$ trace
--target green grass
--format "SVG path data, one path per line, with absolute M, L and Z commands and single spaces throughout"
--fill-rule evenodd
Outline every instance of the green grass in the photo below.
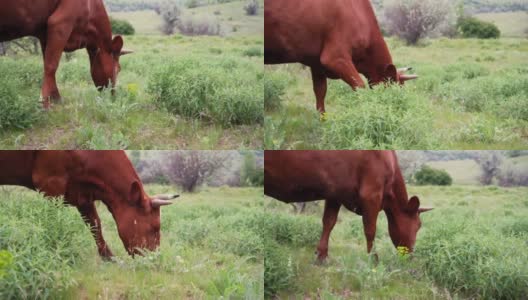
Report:
M 528 12 L 524 11 L 518 11 L 514 12 L 507 12 L 485 13 L 476 14 L 475 17 L 484 21 L 491 22 L 498 26 L 501 32 L 501 36 L 506 37 L 528 37 Z
M 143 257 L 131 258 L 126 253 L 116 232 L 115 223 L 103 204 L 98 207 L 106 241 L 116 256 L 116 262 L 103 262 L 98 256 L 94 241 L 75 208 L 51 202 L 34 192 L 19 188 L 3 188 L 0 204 L 0 251 L 7 250 L 14 259 L 6 268 L 0 261 L 0 298 L 26 296 L 26 298 L 105 299 L 217 299 L 221 297 L 237 299 L 261 299 L 263 294 L 263 245 L 257 227 L 251 226 L 251 222 L 258 224 L 262 218 L 258 213 L 263 204 L 262 190 L 258 188 L 206 188 L 197 193 L 183 194 L 174 205 L 162 208 L 161 249 Z M 145 188 L 150 194 L 174 192 L 174 188 L 168 186 L 150 185 Z
M 412 66 L 420 78 L 407 84 L 401 89 L 397 87 L 368 89 L 354 92 L 341 80 L 330 81 L 326 101 L 326 121 L 320 121 L 315 109 L 315 102 L 309 70 L 298 64 L 265 67 L 265 76 L 269 77 L 278 73 L 289 85 L 281 99 L 280 109 L 267 110 L 265 116 L 265 149 L 355 149 L 378 148 L 415 149 L 524 149 L 528 144 L 528 75 L 526 71 L 528 58 L 528 41 L 519 39 L 503 39 L 490 41 L 469 39 L 450 40 L 446 39 L 432 40 L 418 47 L 408 47 L 399 41 L 389 38 L 389 48 L 397 66 Z
M 226 119 L 232 114 L 244 114 L 243 110 L 230 111 L 228 98 L 232 97 L 233 103 L 247 99 L 249 91 L 256 91 L 250 107 L 244 108 L 252 110 L 250 116 L 257 116 L 248 122 L 234 122 L 216 119 L 196 118 L 175 113 L 154 100 L 156 95 L 147 89 L 154 76 L 173 64 L 194 59 L 204 62 L 235 62 L 229 80 L 235 82 L 240 79 L 249 80 L 245 73 L 252 71 L 256 77 L 261 69 L 262 57 L 246 55 L 247 49 L 262 48 L 262 37 L 184 37 L 177 35 L 171 37 L 153 36 L 131 36 L 125 38 L 125 46 L 137 52 L 121 59 L 122 70 L 119 76 L 117 95 L 114 99 L 109 93 L 98 94 L 90 78 L 88 58 L 84 51 L 75 52 L 71 60 L 67 61 L 63 58 L 57 74 L 58 85 L 64 100 L 63 104 L 55 105 L 50 112 L 35 112 L 32 104 L 39 100 L 42 62 L 41 57 L 0 58 L 0 69 L 9 70 L 13 89 L 22 84 L 16 92 L 19 99 L 6 96 L 11 111 L 0 113 L 1 126 L 12 123 L 12 116 L 21 115 L 18 123 L 1 130 L 0 137 L 0 149 L 70 149 L 74 148 L 93 149 L 125 148 L 134 149 L 238 149 L 243 148 L 256 149 L 261 148 L 263 132 L 262 119 L 262 97 L 256 80 L 238 88 L 242 92 L 224 97 L 218 94 L 218 99 L 209 99 L 209 107 L 218 108 L 219 113 L 227 110 Z M 3 87 L 0 95 L 16 93 Z M 179 99 L 186 103 L 194 103 L 196 98 Z M 221 72 L 218 68 L 207 70 L 211 72 Z M 5 124 L 1 115 L 8 116 Z
M 289 234 L 294 237 L 303 237 L 301 243 L 282 241 L 270 259 L 274 270 L 265 269 L 274 277 L 279 271 L 289 281 L 287 285 L 276 284 L 270 287 L 281 287 L 275 293 L 282 299 L 322 298 L 327 299 L 453 299 L 474 298 L 481 299 L 506 298 L 511 299 L 525 297 L 527 290 L 528 270 L 524 262 L 528 257 L 524 249 L 528 230 L 524 217 L 528 212 L 528 188 L 505 189 L 496 187 L 464 186 L 454 186 L 449 187 L 408 186 L 410 195 L 418 195 L 423 205 L 434 206 L 434 210 L 422 216 L 422 228 L 418 235 L 414 258 L 410 260 L 398 256 L 387 233 L 387 223 L 384 213 L 379 216 L 375 245 L 380 261 L 376 265 L 367 255 L 361 217 L 345 210 L 341 211 L 338 222 L 331 235 L 328 261 L 324 266 L 316 265 L 314 252 L 320 235 L 323 204 L 310 204 L 306 215 L 293 215 L 291 206 L 269 198 L 264 212 L 273 220 L 289 219 Z M 308 235 L 296 229 L 301 223 L 304 228 L 312 228 Z

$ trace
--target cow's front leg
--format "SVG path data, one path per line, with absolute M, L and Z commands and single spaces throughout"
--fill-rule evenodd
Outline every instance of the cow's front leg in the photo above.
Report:
M 55 77 L 62 53 L 68 40 L 73 28 L 72 22 L 64 19 L 64 15 L 59 8 L 48 20 L 47 34 L 46 41 L 42 47 L 43 48 L 44 62 L 44 78 L 41 93 L 44 109 L 48 109 L 51 105 L 50 100 L 54 102 L 61 102 L 61 97 L 58 90 Z
M 337 221 L 339 211 L 341 204 L 336 201 L 326 200 L 325 205 L 323 217 L 323 229 L 319 244 L 317 248 L 317 259 L 318 263 L 323 263 L 326 259 L 328 255 L 328 247 L 329 237 L 331 232 Z
M 94 202 L 89 202 L 81 205 L 77 207 L 80 213 L 84 220 L 90 227 L 93 235 L 95 239 L 99 254 L 104 260 L 110 260 L 113 255 L 111 251 L 107 245 L 104 239 L 102 234 L 102 230 L 100 220 L 97 212 L 95 206 Z
M 321 114 L 325 114 L 325 108 L 324 103 L 327 90 L 327 78 L 324 72 L 321 68 L 311 67 L 311 72 L 313 84 L 313 88 L 316 98 L 316 108 Z
M 320 60 L 322 65 L 332 73 L 336 75 L 343 80 L 355 90 L 358 87 L 362 88 L 366 86 L 354 65 L 352 59 L 349 52 L 345 49 L 338 48 L 341 43 L 328 42 L 325 46 L 321 55 Z

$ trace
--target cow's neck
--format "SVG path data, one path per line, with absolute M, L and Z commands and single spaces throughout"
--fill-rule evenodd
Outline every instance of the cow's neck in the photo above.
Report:
M 88 21 L 85 26 L 75 28 L 71 35 L 65 48 L 66 51 L 72 51 L 83 48 L 86 48 L 93 51 L 102 50 L 110 53 L 112 38 L 112 34 L 110 21 L 103 4 L 101 0 L 89 1 L 90 9 L 90 14 L 88 17 Z
M 383 202 L 383 208 L 387 216 L 389 223 L 393 222 L 395 217 L 405 212 L 408 202 L 408 194 L 406 188 L 404 179 L 399 167 L 396 162 L 395 168 L 394 181 L 392 185 L 392 191 L 391 196 L 384 197 Z
M 376 84 L 382 82 L 386 79 L 384 74 L 385 70 L 388 65 L 393 64 L 392 58 L 387 45 L 381 33 L 374 35 L 371 39 L 371 43 L 368 51 L 366 51 L 364 56 L 359 64 L 356 64 L 359 72 L 365 76 L 368 80 L 370 84 Z

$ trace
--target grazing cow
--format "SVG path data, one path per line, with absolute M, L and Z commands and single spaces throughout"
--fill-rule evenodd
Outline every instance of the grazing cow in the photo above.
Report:
M 265 151 L 265 194 L 286 203 L 325 200 L 325 205 L 323 219 L 323 230 L 317 252 L 319 261 L 325 260 L 328 254 L 328 242 L 331 231 L 336 223 L 339 210 L 342 206 L 362 216 L 367 244 L 367 252 L 371 252 L 375 236 L 377 216 L 380 211 L 384 210 L 388 220 L 389 234 L 395 247 L 403 246 L 412 252 L 415 242 L 417 233 L 421 225 L 419 214 L 431 208 L 420 208 L 419 199 L 415 196 L 409 199 L 407 193 L 405 183 L 400 170 L 395 152 L 391 151 Z
M 403 83 L 407 80 L 418 78 L 417 76 L 403 74 L 411 68 L 396 69 L 379 27 L 370 0 L 341 0 L 337 1 L 319 0 L 265 0 L 265 64 L 300 63 L 310 67 L 313 83 L 313 87 L 317 101 L 317 108 L 321 113 L 325 112 L 324 101 L 327 89 L 327 78 L 344 80 L 354 89 L 365 86 L 359 74 L 363 74 L 371 85 L 389 81 Z
M 49 0 L 45 1 L 25 0 L 2 0 L 0 4 L 0 42 L 27 36 L 33 36 L 39 39 L 44 59 L 44 78 L 41 93 L 44 108 L 49 109 L 51 100 L 59 102 L 61 98 L 56 83 L 55 75 L 63 51 L 69 52 L 86 47 L 89 54 L 92 78 L 96 86 L 100 89 L 109 85 L 115 86 L 120 67 L 119 60 L 120 56 L 132 52 L 123 49 L 123 40 L 121 36 L 115 36 L 112 40 L 112 33 L 109 19 L 102 0 Z
M 107 207 L 111 213 L 116 223 L 119 235 L 129 255 L 141 254 L 141 249 L 154 250 L 160 245 L 160 206 L 172 204 L 169 200 L 178 197 L 177 195 L 161 195 L 150 197 L 145 193 L 142 183 L 126 155 L 123 151 L 0 151 L 0 185 L 19 185 L 41 192 L 50 197 L 64 196 L 65 203 L 76 207 L 85 221 L 92 229 L 99 253 L 103 258 L 108 259 L 113 255 L 103 238 L 100 221 L 94 201 L 101 200 Z

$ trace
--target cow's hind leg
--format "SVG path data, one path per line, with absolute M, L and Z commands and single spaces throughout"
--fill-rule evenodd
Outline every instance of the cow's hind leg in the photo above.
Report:
M 92 233 L 95 239 L 99 254 L 105 260 L 110 260 L 113 255 L 111 251 L 107 245 L 103 237 L 102 232 L 101 224 L 94 202 L 87 202 L 77 207 L 85 222 L 90 226 Z
M 340 43 L 327 42 L 321 54 L 320 61 L 324 68 L 330 72 L 336 75 L 350 85 L 354 90 L 358 87 L 364 88 L 365 85 L 357 70 L 352 62 L 352 58 L 349 52 L 345 49 L 339 48 Z
M 55 102 L 62 100 L 58 90 L 55 76 L 62 53 L 73 29 L 73 21 L 66 19 L 69 18 L 68 14 L 64 12 L 67 9 L 60 6 L 56 11 L 52 14 L 48 20 L 47 35 L 45 45 L 43 48 L 44 52 L 44 77 L 41 94 L 43 101 L 44 110 L 50 108 L 50 100 Z
M 325 108 L 324 103 L 327 90 L 327 78 L 322 68 L 318 67 L 311 67 L 311 72 L 313 84 L 313 88 L 316 98 L 316 106 L 317 110 L 321 113 L 325 113 Z
M 341 206 L 339 202 L 331 200 L 326 200 L 325 205 L 323 217 L 323 229 L 319 244 L 317 248 L 317 260 L 320 264 L 325 261 L 328 255 L 328 247 L 329 237 L 331 232 L 337 221 L 339 210 Z

